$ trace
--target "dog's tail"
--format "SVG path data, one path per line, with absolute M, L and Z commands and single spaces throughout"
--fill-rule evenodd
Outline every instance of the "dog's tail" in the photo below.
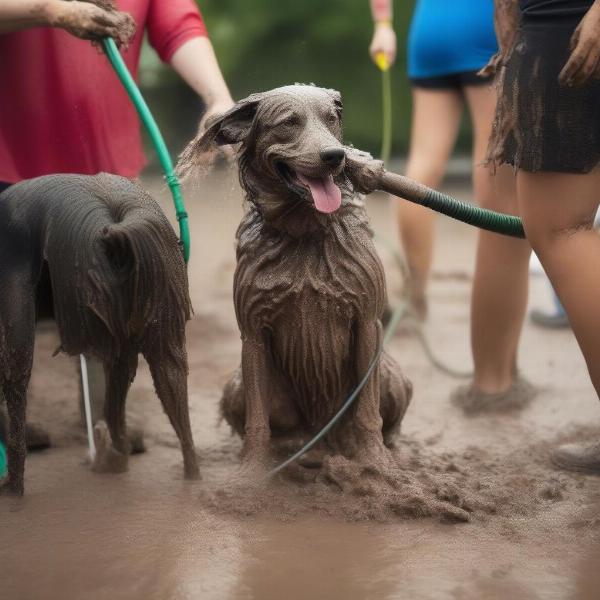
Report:
M 105 174 L 77 181 L 78 202 L 72 202 L 55 228 L 61 232 L 50 246 L 55 258 L 49 261 L 54 295 L 55 313 L 59 326 L 64 349 L 69 353 L 78 352 L 90 342 L 100 354 L 109 356 L 125 344 L 135 344 L 142 352 L 151 343 L 153 352 L 180 356 L 185 336 L 185 324 L 191 314 L 186 267 L 176 234 L 158 205 L 139 185 L 122 178 Z
M 95 297 L 100 301 L 95 303 L 94 312 L 104 323 L 115 338 L 130 340 L 145 336 L 151 330 L 153 345 L 158 346 L 159 353 L 176 351 L 169 346 L 174 341 L 179 348 L 186 322 L 190 317 L 191 311 L 186 270 L 176 236 L 164 215 L 134 208 L 126 213 L 120 221 L 102 227 L 99 240 L 106 260 L 104 265 L 111 273 L 97 272 L 98 277 L 92 277 L 96 292 Z M 104 282 L 113 282 L 109 290 Z

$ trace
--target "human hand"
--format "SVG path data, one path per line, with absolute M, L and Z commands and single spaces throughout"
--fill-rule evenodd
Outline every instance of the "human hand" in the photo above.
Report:
M 369 53 L 373 61 L 377 64 L 377 55 L 381 53 L 385 56 L 388 65 L 390 66 L 395 62 L 397 45 L 396 47 L 396 35 L 393 28 L 389 22 L 380 22 L 375 24 L 374 34 L 369 49 Z
M 227 97 L 213 102 L 207 105 L 206 110 L 200 122 L 199 129 L 199 135 L 203 134 L 207 127 L 207 122 L 212 118 L 223 114 L 233 107 L 235 104 L 231 97 Z M 232 161 L 235 157 L 235 149 L 230 145 L 224 145 L 219 147 L 219 150 L 228 161 Z
M 570 56 L 559 75 L 559 84 L 570 86 L 581 85 L 593 78 L 600 78 L 600 3 L 596 0 L 583 18 L 571 37 L 570 46 L 571 51 Z
M 60 28 L 79 38 L 88 40 L 97 41 L 104 37 L 112 37 L 119 47 L 127 47 L 136 30 L 135 22 L 129 14 L 114 10 L 112 0 L 89 0 L 81 1 L 73 0 L 67 1 L 59 0 L 50 3 L 48 7 L 48 24 L 53 27 Z

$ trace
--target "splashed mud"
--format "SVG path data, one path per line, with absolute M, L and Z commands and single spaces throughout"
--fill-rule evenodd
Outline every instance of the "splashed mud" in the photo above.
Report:
M 147 365 L 142 364 L 130 394 L 130 421 L 145 427 L 148 453 L 132 456 L 127 474 L 100 475 L 90 472 L 77 401 L 76 363 L 64 356 L 50 357 L 56 345 L 55 330 L 45 325 L 38 333 L 28 417 L 48 428 L 55 445 L 51 450 L 29 456 L 26 497 L 21 501 L 0 498 L 0 597 L 11 598 L 145 600 L 229 599 L 292 600 L 309 598 L 487 600 L 555 598 L 597 599 L 600 546 L 600 478 L 559 472 L 547 460 L 548 451 L 556 442 L 596 438 L 600 411 L 571 333 L 525 329 L 520 370 L 541 388 L 538 397 L 519 414 L 466 417 L 448 401 L 455 382 L 431 368 L 414 338 L 395 337 L 388 348 L 414 382 L 415 392 L 392 463 L 378 471 L 336 458 L 325 460 L 322 467 L 298 467 L 265 486 L 238 473 L 241 442 L 217 416 L 222 387 L 239 362 L 240 342 L 232 304 L 233 234 L 241 213 L 238 191 L 222 174 L 203 183 L 202 202 L 188 201 L 193 243 L 189 277 L 196 316 L 188 325 L 190 411 L 203 479 L 200 483 L 183 481 L 177 440 L 155 395 Z M 430 336 L 441 355 L 468 369 L 468 280 L 442 278 L 432 281 Z M 437 271 L 449 273 L 459 269 L 471 274 L 476 232 L 441 220 Z M 376 230 L 392 238 L 391 224 L 385 203 L 375 198 L 368 206 Z M 535 304 L 546 302 L 544 281 L 533 281 L 532 296 Z M 388 265 L 392 291 L 396 285 L 391 258 Z M 165 211 L 173 213 L 165 190 Z M 450 192 L 465 197 L 463 189 Z

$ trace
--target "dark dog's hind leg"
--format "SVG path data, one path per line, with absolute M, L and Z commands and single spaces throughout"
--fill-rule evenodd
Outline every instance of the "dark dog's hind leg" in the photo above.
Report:
M 187 371 L 184 357 L 178 362 L 165 357 L 157 357 L 149 353 L 143 353 L 149 365 L 157 394 L 180 442 L 183 456 L 185 478 L 190 479 L 198 479 L 200 476 L 190 423 L 188 402 L 187 383 Z
M 31 371 L 33 356 L 35 322 L 34 291 L 29 285 L 23 285 L 23 281 L 28 281 L 28 275 L 21 273 L 11 273 L 8 267 L 0 265 L 0 395 L 5 399 L 9 419 L 7 447 L 8 475 L 0 484 L 0 493 L 22 495 L 24 491 L 24 472 L 27 449 L 25 435 L 27 391 Z
M 9 418 L 9 427 L 7 445 L 8 475 L 4 482 L 0 484 L 0 493 L 5 493 L 17 495 L 24 495 L 24 475 L 25 459 L 27 453 L 25 431 L 26 405 L 26 395 L 27 383 L 22 384 L 4 384 L 3 389 L 4 397 L 7 404 L 7 410 Z
M 125 405 L 127 393 L 137 370 L 137 352 L 126 352 L 113 362 L 104 364 L 106 387 L 106 394 L 104 406 L 104 415 L 107 429 L 99 422 L 95 428 L 96 454 L 92 469 L 97 472 L 123 472 L 127 470 L 128 458 L 130 451 L 130 444 L 127 437 Z

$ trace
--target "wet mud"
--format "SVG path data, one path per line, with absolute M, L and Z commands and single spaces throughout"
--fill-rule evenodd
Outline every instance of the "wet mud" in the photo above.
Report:
M 597 438 L 600 433 L 600 409 L 570 332 L 546 332 L 525 326 L 520 369 L 539 388 L 536 398 L 519 413 L 466 417 L 449 400 L 450 392 L 460 383 L 432 369 L 415 338 L 400 335 L 390 342 L 389 350 L 415 384 L 414 400 L 406 414 L 396 449 L 384 468 L 325 457 L 317 468 L 309 460 L 268 483 L 250 479 L 240 468 L 241 442 L 219 418 L 218 408 L 223 386 L 238 365 L 241 346 L 231 296 L 234 265 L 233 235 L 241 216 L 240 193 L 233 179 L 220 175 L 188 190 L 187 198 L 192 228 L 191 295 L 196 313 L 188 325 L 190 415 L 203 479 L 197 483 L 183 480 L 178 442 L 154 392 L 148 366 L 142 361 L 128 401 L 129 423 L 144 428 L 148 452 L 130 457 L 128 473 L 92 474 L 79 414 L 76 362 L 63 355 L 52 358 L 57 332 L 46 324 L 38 332 L 29 406 L 29 419 L 48 428 L 55 447 L 28 457 L 27 490 L 24 500 L 0 499 L 0 596 L 10 598 L 212 599 L 397 598 L 441 599 L 572 598 L 584 600 L 597 598 L 600 545 L 600 478 L 559 472 L 548 461 L 548 452 L 557 442 Z M 476 232 L 443 220 L 435 269 L 441 276 L 432 280 L 429 334 L 439 353 L 468 370 L 468 303 Z M 384 199 L 376 195 L 367 206 L 377 232 L 392 238 L 391 221 Z M 401 285 L 391 257 L 380 249 L 393 299 Z M 536 305 L 550 304 L 543 281 L 533 281 L 531 296 Z M 149 187 L 159 192 L 170 218 L 173 212 L 160 182 L 152 180 Z M 286 457 L 293 447 L 283 447 L 278 454 Z M 464 189 L 446 190 L 464 198 Z

